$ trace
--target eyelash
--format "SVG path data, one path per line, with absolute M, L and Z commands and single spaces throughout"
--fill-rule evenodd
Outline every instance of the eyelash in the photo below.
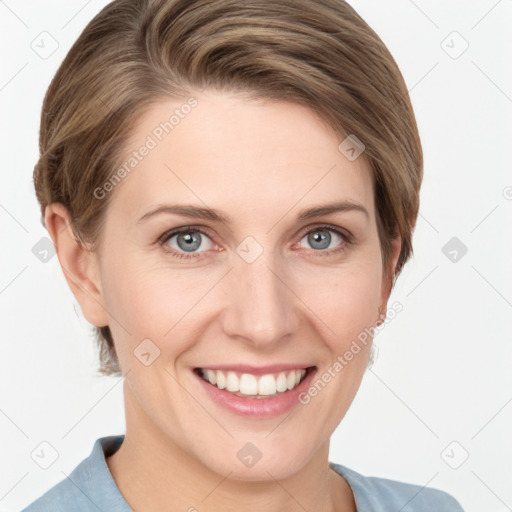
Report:
M 192 226 L 186 226 L 184 227 L 175 229 L 166 232 L 159 237 L 158 241 L 164 250 L 166 252 L 179 259 L 193 259 L 201 256 L 204 253 L 191 253 L 179 252 L 164 245 L 174 236 L 183 233 L 199 233 L 211 239 L 211 235 L 200 227 Z M 317 253 L 319 257 L 331 256 L 336 253 L 342 252 L 348 248 L 346 247 L 353 244 L 353 236 L 347 232 L 340 231 L 338 227 L 326 224 L 311 227 L 300 233 L 300 240 L 308 234 L 323 230 L 326 230 L 334 232 L 342 238 L 343 242 L 338 248 L 327 250 L 313 251 Z

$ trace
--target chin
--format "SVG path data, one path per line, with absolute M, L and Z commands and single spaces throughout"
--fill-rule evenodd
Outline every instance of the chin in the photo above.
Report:
M 280 439 L 257 439 L 253 436 L 240 436 L 227 446 L 219 447 L 218 453 L 212 453 L 206 458 L 204 452 L 196 455 L 200 463 L 216 473 L 224 477 L 229 475 L 229 479 L 248 482 L 282 480 L 292 476 L 305 467 L 314 455 L 314 449 L 309 441 L 301 444 L 300 440 L 296 438 L 288 438 L 290 445 L 288 446 Z

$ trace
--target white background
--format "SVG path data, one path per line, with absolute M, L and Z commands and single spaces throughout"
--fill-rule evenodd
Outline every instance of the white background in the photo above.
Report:
M 512 324 L 512 174 L 509 155 L 512 138 L 512 90 L 511 53 L 512 1 L 352 0 L 351 4 L 382 38 L 399 64 L 409 88 L 425 152 L 425 172 L 420 213 L 414 239 L 415 256 L 405 268 L 390 299 L 402 302 L 404 309 L 375 339 L 379 350 L 376 364 L 367 372 L 354 403 L 333 437 L 330 459 L 362 473 L 436 487 L 452 493 L 468 512 L 512 510 Z M 0 216 L 3 248 L 0 278 L 1 341 L 1 392 L 2 466 L 0 476 L 0 511 L 19 510 L 66 476 L 90 452 L 97 437 L 125 433 L 121 379 L 94 375 L 97 358 L 90 329 L 66 284 L 56 256 L 42 264 L 31 249 L 47 233 L 40 223 L 40 213 L 32 184 L 32 170 L 38 156 L 39 117 L 45 90 L 73 41 L 107 1 L 4 1 L 0 3 L 0 20 L 3 55 L 0 97 L 2 111 Z M 40 468 L 29 455 L 44 440 L 56 448 L 60 457 L 46 470 Z M 58 49 L 44 60 L 32 48 L 44 30 L 58 42 Z M 455 236 L 469 249 L 454 263 L 441 250 Z M 459 56 L 466 40 L 469 47 Z

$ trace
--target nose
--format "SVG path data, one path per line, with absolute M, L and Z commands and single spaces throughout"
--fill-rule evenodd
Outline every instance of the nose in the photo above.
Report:
M 278 269 L 275 265 L 261 257 L 251 264 L 240 258 L 235 263 L 235 267 L 224 283 L 227 308 L 223 312 L 223 328 L 225 333 L 233 338 L 238 338 L 261 348 L 266 346 L 270 347 L 281 342 L 286 337 L 290 337 L 297 331 L 298 317 L 296 306 L 297 299 L 290 288 L 283 271 Z

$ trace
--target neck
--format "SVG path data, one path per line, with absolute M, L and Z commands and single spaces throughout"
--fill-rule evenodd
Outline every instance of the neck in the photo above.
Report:
M 352 490 L 342 477 L 329 468 L 328 458 L 329 442 L 325 443 L 304 467 L 288 478 L 276 480 L 269 475 L 269 479 L 264 481 L 243 481 L 232 479 L 228 470 L 225 475 L 214 472 L 183 450 L 151 422 L 125 387 L 126 436 L 123 443 L 116 453 L 107 458 L 107 464 L 120 491 L 132 509 L 150 512 L 168 509 L 192 512 L 237 511 L 251 512 L 256 510 L 297 512 L 307 510 L 311 512 L 356 512 Z

